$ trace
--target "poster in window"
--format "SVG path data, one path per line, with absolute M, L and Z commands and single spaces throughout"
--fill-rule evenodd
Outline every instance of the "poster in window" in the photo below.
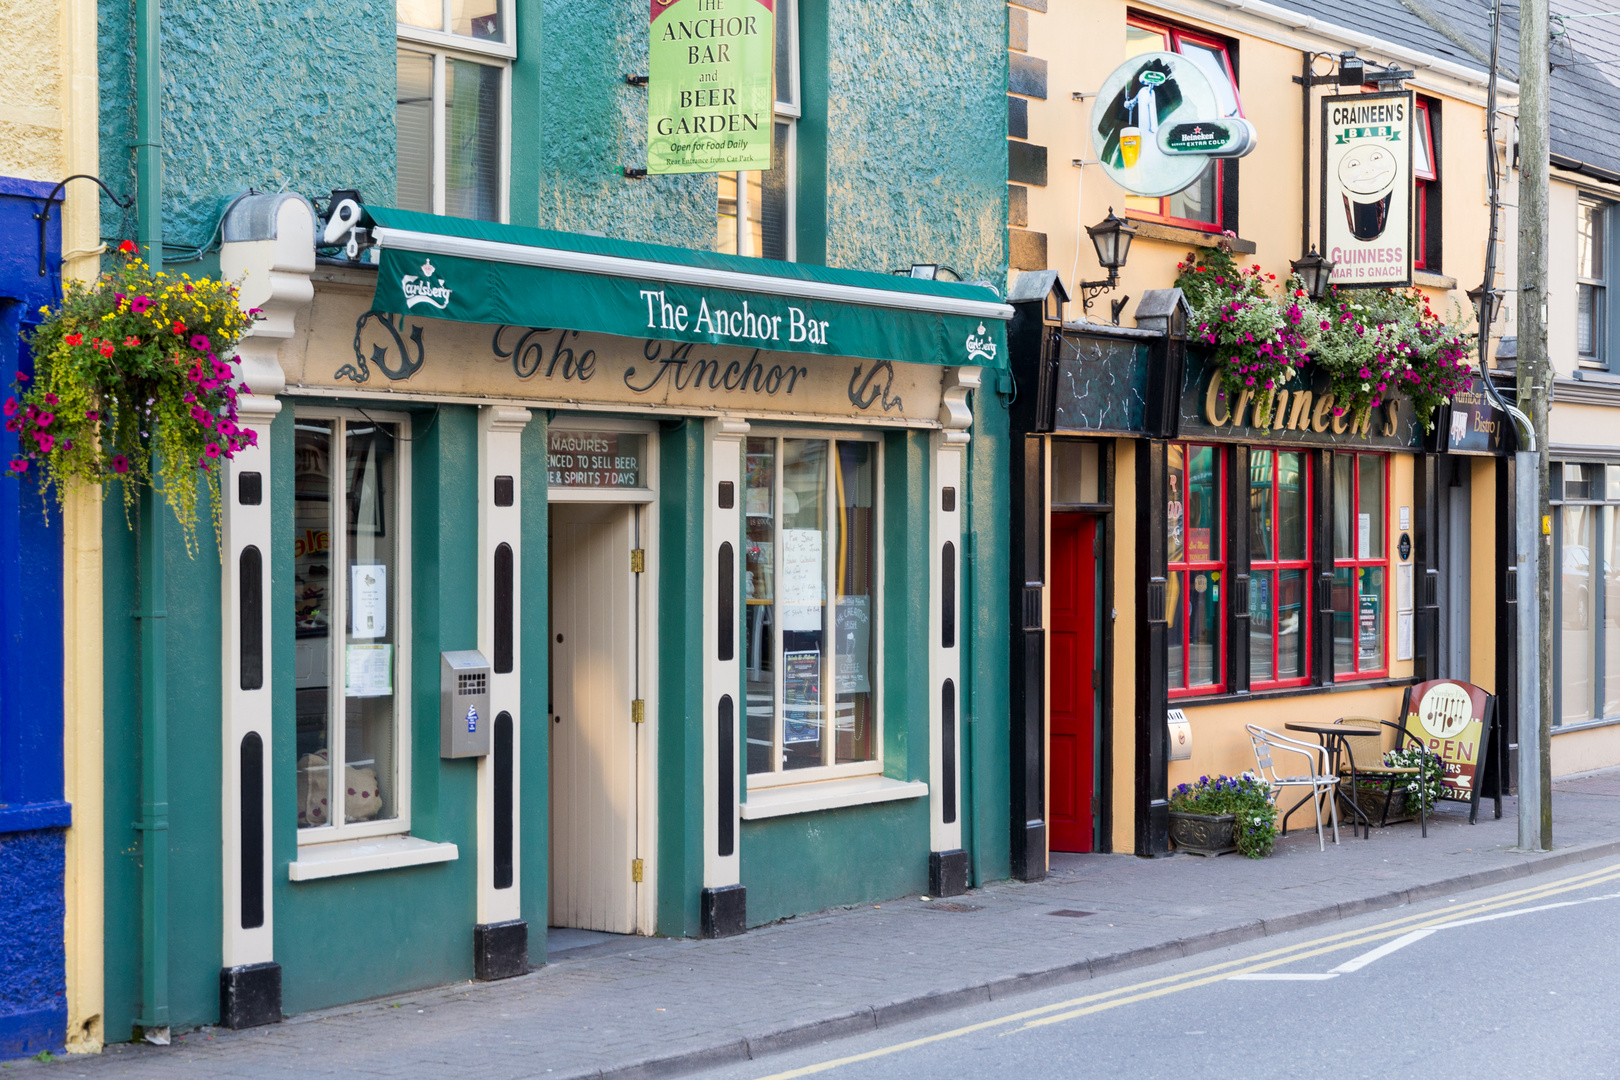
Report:
M 867 693 L 871 690 L 869 670 L 870 651 L 870 598 L 865 596 L 845 596 L 838 599 L 835 615 L 836 647 L 836 669 L 835 694 Z
M 1184 561 L 1183 529 L 1184 515 L 1184 507 L 1181 497 L 1181 477 L 1173 473 L 1169 478 L 1169 496 L 1166 515 L 1167 526 L 1168 560 L 1173 563 Z
M 769 453 L 750 453 L 746 455 L 745 504 L 745 516 L 770 518 L 772 512 L 772 492 L 774 484 L 774 455 Z
M 1357 516 L 1357 558 L 1364 560 L 1371 558 L 1371 530 L 1372 526 L 1370 514 L 1360 512 Z
M 654 174 L 771 170 L 774 116 L 775 26 L 772 0 L 657 0 L 650 4 L 648 107 L 648 172 Z
M 387 567 L 383 564 L 361 564 L 351 566 L 350 604 L 351 608 L 351 636 L 357 638 L 381 638 L 387 636 Z
M 392 694 L 392 644 L 349 644 L 346 648 L 345 668 L 346 672 L 345 691 L 347 697 L 383 697 Z
M 1409 91 L 1328 96 L 1322 101 L 1321 252 L 1334 263 L 1331 284 L 1348 287 L 1410 285 L 1412 278 L 1413 173 L 1412 146 L 1414 95 Z
M 1379 643 L 1381 595 L 1375 591 L 1361 593 L 1358 603 L 1359 649 L 1363 660 L 1376 659 L 1381 651 Z
M 784 718 L 783 739 L 784 744 L 814 743 L 819 741 L 821 725 L 820 652 L 815 650 L 783 652 L 783 714 Z
M 823 564 L 821 531 L 813 529 L 783 529 L 779 594 L 781 630 L 817 632 L 822 629 L 822 584 Z

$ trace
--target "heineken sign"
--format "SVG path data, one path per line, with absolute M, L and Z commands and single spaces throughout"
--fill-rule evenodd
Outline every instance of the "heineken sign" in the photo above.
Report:
M 1220 158 L 1233 158 L 1246 156 L 1254 147 L 1258 139 L 1253 125 L 1245 119 L 1230 118 L 1179 123 L 1161 127 L 1158 138 L 1161 151 L 1169 156 L 1186 155 Z
M 774 99 L 775 20 L 772 0 L 650 0 L 648 143 L 648 173 L 655 174 L 765 170 L 771 169 Z

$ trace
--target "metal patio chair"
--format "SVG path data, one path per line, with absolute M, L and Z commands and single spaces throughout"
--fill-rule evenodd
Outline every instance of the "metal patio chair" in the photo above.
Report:
M 1381 730 L 1378 735 L 1341 736 L 1347 759 L 1340 762 L 1339 771 L 1341 778 L 1348 777 L 1353 805 L 1360 811 L 1356 780 L 1363 776 L 1389 783 L 1391 797 L 1399 786 L 1419 780 L 1420 768 L 1409 766 L 1392 766 L 1384 763 L 1385 745 Z M 1354 722 L 1376 724 L 1395 732 L 1393 750 L 1401 750 L 1406 743 L 1417 748 L 1424 757 L 1431 758 L 1436 756 L 1400 724 L 1370 716 L 1345 716 L 1334 723 Z M 1427 801 L 1424 787 L 1420 781 L 1417 785 L 1421 835 L 1426 838 Z M 1390 798 L 1385 799 L 1379 827 L 1385 827 L 1388 823 Z M 1367 818 L 1368 837 L 1372 823 Z
M 1332 773 L 1325 748 L 1291 739 L 1257 725 L 1247 724 L 1246 729 L 1250 735 L 1259 774 L 1275 788 L 1274 799 L 1286 787 L 1308 787 L 1315 814 L 1320 847 L 1325 853 L 1325 841 L 1321 811 L 1322 795 L 1326 794 L 1329 805 L 1335 843 L 1339 843 L 1336 790 L 1339 780 Z M 1272 758 L 1272 750 L 1297 754 L 1305 758 L 1306 771 L 1305 775 L 1285 775 L 1279 772 Z M 1286 837 L 1287 820 L 1284 816 L 1281 834 Z

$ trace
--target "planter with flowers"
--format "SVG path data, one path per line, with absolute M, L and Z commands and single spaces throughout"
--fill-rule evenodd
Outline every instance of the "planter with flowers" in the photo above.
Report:
M 153 273 L 127 241 L 119 248 L 120 263 L 93 283 L 69 283 L 66 294 L 33 335 L 34 375 L 17 372 L 16 394 L 3 403 L 5 427 L 18 435 L 19 449 L 7 466 L 12 477 L 37 480 L 42 492 L 54 488 L 59 503 L 66 485 L 121 480 L 127 513 L 133 509 L 140 485 L 149 485 L 164 498 L 184 528 L 188 551 L 194 550 L 199 487 L 206 491 L 216 524 L 220 505 L 219 479 L 222 463 L 257 440 L 254 431 L 237 426 L 236 401 L 247 385 L 238 385 L 233 347 L 251 325 L 255 312 L 242 312 L 234 285 L 217 280 Z
M 1250 858 L 1260 858 L 1270 854 L 1275 840 L 1277 811 L 1272 801 L 1269 785 L 1260 776 L 1246 772 L 1238 776 L 1202 776 L 1195 784 L 1180 784 L 1171 792 L 1169 800 L 1170 836 L 1179 850 L 1212 857 L 1235 850 Z
M 1417 422 L 1425 432 L 1433 428 L 1436 411 L 1470 383 L 1472 341 L 1453 325 L 1441 321 L 1421 292 L 1407 289 L 1332 289 L 1317 303 L 1292 279 L 1273 292 L 1276 275 L 1264 274 L 1258 265 L 1241 270 L 1225 244 L 1190 256 L 1178 266 L 1178 282 L 1192 310 L 1191 337 L 1214 348 L 1227 396 L 1234 399 L 1247 391 L 1255 402 L 1254 427 L 1270 427 L 1273 393 L 1311 366 L 1325 374 L 1334 402 L 1331 413 L 1352 428 L 1366 424 L 1373 404 L 1400 395 L 1411 401 Z

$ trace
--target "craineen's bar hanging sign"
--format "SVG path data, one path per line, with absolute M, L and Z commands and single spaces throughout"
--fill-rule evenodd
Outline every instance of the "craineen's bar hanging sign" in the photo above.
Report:
M 1342 286 L 1404 286 L 1412 283 L 1413 252 L 1412 235 L 1413 202 L 1412 133 L 1414 95 L 1408 91 L 1329 96 L 1323 100 L 1321 252 L 1334 263 L 1331 284 Z
M 652 174 L 770 170 L 773 132 L 775 47 L 774 0 L 650 0 L 648 172 Z

